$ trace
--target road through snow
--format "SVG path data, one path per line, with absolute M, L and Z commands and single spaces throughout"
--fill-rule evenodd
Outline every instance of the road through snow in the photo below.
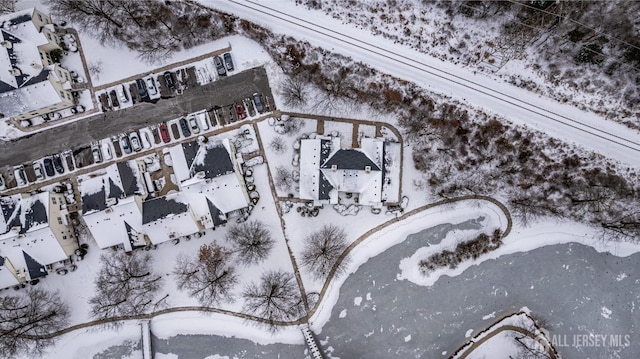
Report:
M 296 6 L 290 1 L 270 1 L 262 3 L 246 0 L 201 1 L 204 5 L 211 6 L 265 26 L 276 32 L 290 35 L 308 41 L 313 44 L 345 55 L 399 78 L 407 80 L 434 91 L 466 101 L 473 105 L 502 116 L 518 124 L 526 125 L 544 132 L 553 137 L 578 144 L 587 149 L 592 150 L 635 167 L 640 167 L 640 132 L 601 118 L 595 114 L 583 111 L 531 93 L 527 91 L 439 60 L 374 35 L 350 25 L 343 24 L 319 11 L 311 10 Z

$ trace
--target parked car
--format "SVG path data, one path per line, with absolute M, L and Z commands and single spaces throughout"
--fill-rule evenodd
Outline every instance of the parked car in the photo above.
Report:
M 225 66 L 220 56 L 215 56 L 214 59 L 214 63 L 216 67 L 217 72 L 219 76 L 226 76 L 226 71 Z
M 123 84 L 120 86 L 116 87 L 116 90 L 121 103 L 125 103 L 129 101 L 126 90 Z
M 259 113 L 263 113 L 264 111 L 264 105 L 262 102 L 261 97 L 259 93 L 254 93 L 253 95 L 253 99 L 256 109 Z
M 36 177 L 36 180 L 42 180 L 45 178 L 44 171 L 40 162 L 34 162 L 33 165 L 34 172 Z
M 131 146 L 129 139 L 127 136 L 122 136 L 120 140 L 121 147 L 123 151 L 125 154 L 129 154 L 132 153 Z
M 112 151 L 110 146 L 109 141 L 104 141 L 102 144 L 102 153 L 104 154 L 104 158 L 107 160 L 111 160 L 113 157 Z
M 152 77 L 150 77 L 146 79 L 147 88 L 150 95 L 152 96 L 157 94 L 157 88 Z
M 18 186 L 23 186 L 27 184 L 27 180 L 23 165 L 19 165 L 21 166 L 14 167 L 14 176 L 16 179 Z
M 119 107 L 120 105 L 118 98 L 118 97 L 115 90 L 111 90 L 109 93 L 110 99 L 113 106 L 114 107 Z
M 130 133 L 129 137 L 132 149 L 137 152 L 142 150 L 142 148 L 140 138 L 136 131 Z
M 100 148 L 96 146 L 92 148 L 92 152 L 94 161 L 94 163 L 101 163 L 103 160 L 102 154 Z
M 240 104 L 235 104 L 235 108 L 238 119 L 241 120 L 245 118 L 246 118 L 246 114 L 244 110 L 244 107 Z
M 61 156 L 58 154 L 54 155 L 53 156 L 53 164 L 55 169 L 59 174 L 63 174 L 65 172 Z
M 168 71 L 164 73 L 163 76 L 168 88 L 171 89 L 175 89 L 175 83 L 173 79 L 173 76 L 171 72 Z
M 234 66 L 231 55 L 230 53 L 225 53 L 223 56 L 227 71 L 232 71 L 234 70 Z
M 171 139 L 167 125 L 163 123 L 159 127 L 160 134 L 162 139 L 164 143 L 168 143 L 172 140 Z
M 143 98 L 148 96 L 145 82 L 141 79 L 137 79 L 136 82 L 137 89 L 140 97 Z
M 188 137 L 191 135 L 191 132 L 189 128 L 188 124 L 185 118 L 181 118 L 179 121 L 180 127 L 182 131 L 183 135 L 183 136 Z
M 49 157 L 48 157 L 43 160 L 45 172 L 48 177 L 51 177 L 55 175 L 55 173 L 52 159 Z
M 196 116 L 200 121 L 201 126 L 204 131 L 210 130 L 208 129 L 210 128 L 209 126 L 207 117 L 206 113 L 202 112 L 196 115 Z
M 192 134 L 198 134 L 200 131 L 200 129 L 198 125 L 196 117 L 193 115 L 192 115 L 188 117 L 188 122 L 190 126 Z
M 0 173 L 0 190 L 5 190 L 6 188 L 6 183 L 3 176 Z

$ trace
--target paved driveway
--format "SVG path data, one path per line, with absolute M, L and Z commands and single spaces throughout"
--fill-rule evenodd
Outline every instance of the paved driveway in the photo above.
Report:
M 170 120 L 191 112 L 207 109 L 217 106 L 227 106 L 244 98 L 249 97 L 255 92 L 259 92 L 273 99 L 266 74 L 263 66 L 229 76 L 209 84 L 187 89 L 183 95 L 168 99 L 161 99 L 156 103 L 140 103 L 131 108 L 97 115 L 62 126 L 49 129 L 15 141 L 7 142 L 0 142 L 0 167 L 11 166 L 38 159 L 47 155 L 81 147 L 90 143 L 95 140 L 103 139 L 122 132 L 132 130 Z

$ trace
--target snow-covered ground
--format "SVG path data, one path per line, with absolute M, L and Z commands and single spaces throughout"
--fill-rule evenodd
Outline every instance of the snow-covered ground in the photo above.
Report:
M 515 123 L 533 127 L 563 140 L 575 143 L 635 167 L 640 166 L 640 131 L 631 131 L 625 126 L 603 120 L 597 115 L 535 95 L 525 90 L 509 84 L 496 81 L 492 78 L 431 57 L 388 40 L 377 37 L 366 31 L 332 18 L 319 11 L 307 10 L 300 7 L 292 7 L 289 1 L 272 1 L 267 4 L 240 0 L 231 2 L 204 3 L 262 25 L 278 33 L 286 33 L 319 46 L 351 57 L 384 72 L 482 108 L 491 113 L 497 114 Z

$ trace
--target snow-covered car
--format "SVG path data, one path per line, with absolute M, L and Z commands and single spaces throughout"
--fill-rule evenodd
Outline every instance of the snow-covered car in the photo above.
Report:
M 209 126 L 207 117 L 206 113 L 203 112 L 196 115 L 196 117 L 200 120 L 200 124 L 201 128 L 205 131 L 209 130 L 210 127 Z
M 152 77 L 150 77 L 146 79 L 147 88 L 150 96 L 156 95 L 158 93 L 157 91 L 157 87 L 155 86 L 155 82 Z
M 103 141 L 102 144 L 102 152 L 106 160 L 110 160 L 114 157 L 113 156 L 109 141 Z
M 125 103 L 129 101 L 124 85 L 123 85 L 116 87 L 116 91 L 120 100 L 120 102 Z
M 95 164 L 100 163 L 103 161 L 102 154 L 100 148 L 96 146 L 92 148 L 92 152 L 94 161 Z
M 132 149 L 137 152 L 142 150 L 141 142 L 138 134 L 135 131 L 130 133 L 129 137 Z
M 226 76 L 226 71 L 225 66 L 220 56 L 215 56 L 214 58 L 214 62 L 217 72 L 219 76 Z
M 196 117 L 193 115 L 192 115 L 188 117 L 188 122 L 192 133 L 194 134 L 198 134 L 200 131 L 200 130 Z
M 17 182 L 18 186 L 23 186 L 27 184 L 26 174 L 24 170 L 24 167 L 22 165 L 14 168 L 14 176 Z
M 43 168 L 41 163 L 39 162 L 34 162 L 33 165 L 34 172 L 36 177 L 36 180 L 43 180 L 45 177 Z

